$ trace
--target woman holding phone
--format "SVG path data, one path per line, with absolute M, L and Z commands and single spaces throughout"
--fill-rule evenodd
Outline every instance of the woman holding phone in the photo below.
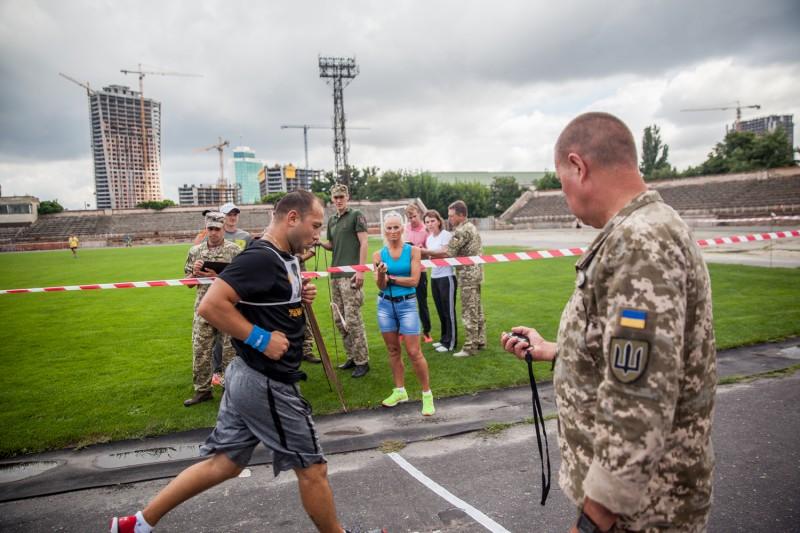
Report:
M 385 216 L 382 223 L 385 246 L 373 254 L 376 276 L 376 281 L 379 291 L 377 308 L 378 324 L 388 351 L 389 362 L 395 386 L 390 396 L 381 402 L 386 407 L 392 407 L 409 400 L 404 384 L 404 367 L 400 335 L 406 348 L 406 352 L 422 388 L 422 416 L 432 416 L 435 412 L 433 397 L 429 383 L 429 372 L 427 362 L 420 348 L 420 323 L 416 299 L 416 290 L 421 270 L 421 256 L 419 248 L 403 242 L 403 221 L 399 213 L 392 211 Z

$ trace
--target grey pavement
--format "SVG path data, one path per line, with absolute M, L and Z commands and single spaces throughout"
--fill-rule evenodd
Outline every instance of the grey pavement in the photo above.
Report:
M 704 248 L 703 253 L 707 262 L 758 266 L 795 268 L 800 267 L 800 237 L 726 245 Z M 482 244 L 492 246 L 519 246 L 532 250 L 556 249 L 588 246 L 600 231 L 593 228 L 586 227 L 579 229 L 568 229 L 564 228 L 521 230 L 481 231 Z M 734 226 L 693 228 L 696 239 L 707 239 L 796 229 L 800 224 L 792 226 Z
M 377 447 L 392 440 L 406 446 L 398 454 L 441 485 L 509 531 L 566 531 L 575 511 L 557 487 L 556 475 L 546 508 L 539 507 L 539 466 L 532 426 L 523 423 L 494 436 L 478 431 L 492 424 L 521 422 L 531 417 L 530 388 L 522 387 L 438 400 L 436 417 L 423 420 L 414 402 L 389 410 L 369 410 L 317 418 L 318 429 L 329 460 L 330 473 L 339 511 L 346 524 L 389 527 L 389 531 L 482 531 L 486 530 L 454 503 L 449 503 L 407 473 Z M 789 378 L 765 380 L 719 388 L 714 434 L 717 459 L 716 496 L 711 529 L 715 531 L 792 530 L 800 514 L 800 462 L 798 436 L 800 432 L 800 381 L 799 374 Z M 59 465 L 38 475 L 0 485 L 0 531 L 103 531 L 108 515 L 136 511 L 182 469 L 196 459 L 197 444 L 206 437 L 208 429 L 176 435 L 90 447 L 79 451 L 66 450 L 26 457 L 25 461 L 51 461 Z M 272 479 L 271 469 L 258 466 L 270 461 L 267 452 L 260 448 L 244 477 L 224 483 L 179 507 L 159 524 L 158 531 L 313 531 L 313 527 L 301 510 L 292 472 Z M 723 351 L 718 356 L 720 377 L 754 374 L 800 364 L 800 338 L 782 342 Z M 553 473 L 557 472 L 558 456 L 554 425 L 548 425 Z M 540 384 L 545 414 L 553 412 L 551 383 Z M 4 476 L 14 472 L 14 468 L 4 468 Z

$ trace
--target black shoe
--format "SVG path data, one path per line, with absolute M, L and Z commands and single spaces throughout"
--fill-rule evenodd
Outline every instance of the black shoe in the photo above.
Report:
M 356 366 L 353 360 L 351 359 L 347 359 L 345 363 L 338 365 L 338 368 L 342 370 L 346 370 L 354 368 Z
M 206 391 L 202 392 L 196 392 L 192 398 L 188 399 L 183 402 L 184 406 L 189 407 L 196 404 L 206 401 L 211 400 L 213 396 L 211 391 Z
M 356 365 L 355 369 L 352 374 L 353 379 L 354 378 L 359 378 L 365 376 L 369 371 L 369 365 L 370 364 L 366 363 L 362 365 Z
M 322 361 L 321 359 L 309 354 L 303 354 L 302 359 L 306 362 L 317 364 L 321 363 Z

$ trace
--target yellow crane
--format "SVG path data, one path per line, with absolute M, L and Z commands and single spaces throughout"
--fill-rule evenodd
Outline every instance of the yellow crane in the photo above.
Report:
M 735 131 L 740 131 L 741 113 L 741 109 L 760 109 L 761 105 L 741 105 L 738 99 L 733 106 L 733 104 L 718 107 L 698 108 L 680 109 L 681 112 L 715 111 L 720 110 L 727 110 L 736 109 L 736 119 L 734 123 L 734 127 Z
M 190 77 L 202 77 L 202 75 L 167 71 L 153 71 L 143 70 L 141 62 L 136 70 L 131 70 L 121 69 L 122 74 L 137 74 L 139 79 L 140 107 L 140 113 L 142 140 L 142 151 L 144 168 L 146 178 L 149 168 L 148 154 L 147 145 L 147 128 L 145 120 L 145 111 L 143 85 L 143 80 L 146 75 Z

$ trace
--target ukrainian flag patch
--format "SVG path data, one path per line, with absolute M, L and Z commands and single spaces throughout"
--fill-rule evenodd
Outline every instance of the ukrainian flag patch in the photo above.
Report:
M 628 309 L 623 309 L 620 314 L 620 326 L 636 329 L 645 329 L 646 326 L 647 312 L 642 310 Z

